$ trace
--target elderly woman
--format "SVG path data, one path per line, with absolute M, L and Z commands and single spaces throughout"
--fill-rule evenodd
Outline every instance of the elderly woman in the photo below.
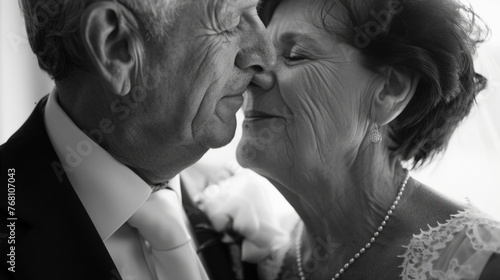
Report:
M 454 202 L 412 178 L 402 164 L 412 168 L 420 167 L 445 148 L 452 133 L 474 104 L 475 97 L 485 86 L 486 80 L 474 71 L 472 56 L 482 35 L 473 11 L 456 0 L 416 0 L 399 2 L 394 0 L 285 0 L 268 2 L 263 5 L 263 16 L 278 54 L 278 60 L 272 71 L 255 77 L 247 93 L 244 111 L 243 136 L 238 148 L 238 159 L 241 164 L 268 178 L 293 206 L 302 219 L 293 230 L 294 241 L 281 255 L 278 251 L 268 263 L 275 268 L 273 279 L 500 279 L 500 223 L 492 220 L 471 206 Z

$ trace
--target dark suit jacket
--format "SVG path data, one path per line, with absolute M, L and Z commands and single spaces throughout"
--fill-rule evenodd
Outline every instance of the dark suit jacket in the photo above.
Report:
M 88 215 L 65 174 L 58 169 L 61 165 L 46 132 L 44 121 L 44 110 L 47 99 L 45 96 L 39 103 L 27 121 L 0 149 L 0 181 L 4 186 L 8 179 L 7 169 L 15 169 L 15 214 L 17 218 L 15 230 L 15 273 L 8 272 L 5 252 L 12 246 L 2 239 L 0 244 L 2 261 L 0 275 L 5 275 L 7 279 L 89 279 L 117 280 L 121 278 L 113 262 Z M 3 222 L 8 217 L 6 192 L 3 192 L 0 215 Z M 5 232 L 6 228 L 1 227 L 2 234 L 11 234 Z
M 10 232 L 6 226 L 0 227 L 1 279 L 19 279 L 84 280 L 117 280 L 121 278 L 106 248 L 100 238 L 93 224 L 64 172 L 62 172 L 61 165 L 48 137 L 44 123 L 44 110 L 47 96 L 40 101 L 27 121 L 7 142 L 0 147 L 0 184 L 4 186 L 0 203 L 0 219 L 4 222 L 10 217 L 15 217 L 15 231 Z M 15 169 L 14 181 L 15 191 L 15 206 L 8 210 L 7 195 L 8 169 Z M 8 265 L 10 246 L 15 246 L 15 273 L 8 271 Z M 15 244 L 9 244 L 9 237 L 15 232 Z M 236 278 L 226 277 L 212 279 L 231 280 Z

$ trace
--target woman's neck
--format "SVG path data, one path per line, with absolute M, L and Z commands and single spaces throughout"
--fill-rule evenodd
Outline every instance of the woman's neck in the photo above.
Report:
M 389 209 L 405 177 L 406 173 L 402 167 L 395 166 L 384 170 L 388 171 L 354 170 L 347 173 L 344 180 L 327 184 L 332 191 L 328 192 L 332 195 L 318 193 L 302 196 L 300 202 L 301 206 L 296 209 L 304 222 L 307 230 L 317 235 L 329 236 L 342 243 L 364 237 L 368 238 L 367 234 L 372 234 L 379 225 Z
M 307 260 L 318 259 L 324 260 L 324 265 L 331 267 L 340 267 L 351 258 L 368 242 L 381 223 L 394 200 L 400 187 L 406 177 L 406 172 L 400 165 L 398 161 L 382 160 L 374 161 L 372 156 L 369 164 L 364 164 L 367 159 L 362 159 L 361 164 L 355 162 L 347 168 L 339 168 L 333 171 L 334 177 L 321 182 L 316 182 L 319 186 L 306 186 L 310 189 L 319 191 L 297 191 L 300 195 L 287 191 L 282 192 L 295 209 L 305 224 L 302 240 L 302 258 L 306 264 Z M 299 186 L 287 186 L 285 190 L 301 190 Z

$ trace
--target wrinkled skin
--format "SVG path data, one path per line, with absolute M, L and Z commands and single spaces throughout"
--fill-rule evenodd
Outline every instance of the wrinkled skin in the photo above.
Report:
M 168 77 L 168 83 L 175 83 L 168 89 L 176 89 L 174 96 L 175 100 L 170 108 L 163 110 L 170 116 L 180 120 L 182 124 L 179 128 L 182 133 L 181 137 L 190 138 L 208 148 L 219 147 L 228 143 L 234 135 L 236 123 L 235 114 L 242 104 L 242 94 L 254 74 L 268 67 L 272 62 L 274 55 L 267 40 L 265 32 L 256 12 L 256 1 L 247 0 L 233 1 L 221 1 L 212 0 L 190 5 L 184 8 L 166 46 L 160 46 L 166 49 L 162 54 L 170 58 L 165 66 L 168 73 L 178 73 L 178 77 Z
M 122 135 L 116 139 L 127 139 L 119 145 L 128 145 L 128 151 L 138 151 L 120 155 L 122 160 L 139 173 L 151 178 L 152 182 L 168 179 L 198 159 L 210 148 L 220 147 L 230 142 L 234 135 L 236 126 L 236 113 L 243 103 L 242 95 L 254 74 L 269 70 L 275 59 L 275 53 L 265 29 L 256 12 L 257 0 L 205 0 L 186 3 L 179 9 L 177 18 L 168 31 L 166 37 L 146 47 L 147 57 L 145 63 L 145 72 L 153 82 L 148 83 L 148 96 L 139 102 L 139 109 L 133 110 L 134 117 L 125 119 L 124 131 L 116 130 Z M 138 153 L 142 159 L 140 166 L 136 166 Z M 145 82 L 139 81 L 132 86 L 142 86 Z M 135 158 L 127 158 L 132 154 Z
M 276 65 L 269 73 L 255 77 L 249 89 L 244 107 L 246 119 L 243 126 L 243 136 L 238 149 L 238 158 L 240 163 L 285 186 L 303 186 L 304 188 L 323 185 L 334 176 L 331 171 L 338 170 L 339 161 L 348 166 L 366 146 L 363 141 L 366 137 L 370 124 L 370 107 L 374 90 L 383 86 L 383 78 L 362 66 L 360 53 L 331 35 L 323 29 L 319 18 L 312 19 L 309 15 L 318 14 L 310 5 L 299 1 L 284 1 L 277 9 L 268 27 L 278 57 Z M 301 190 L 291 190 L 302 194 Z
M 318 10 L 308 5 L 314 1 L 284 0 L 277 8 L 268 27 L 278 58 L 271 72 L 255 77 L 247 92 L 244 108 L 246 118 L 243 127 L 243 135 L 238 148 L 238 162 L 265 176 L 286 198 L 297 212 L 304 224 L 304 230 L 295 236 L 300 238 L 300 256 L 307 279 L 332 279 L 337 272 L 343 275 L 341 279 L 401 279 L 401 257 L 405 250 L 401 245 L 408 244 L 410 238 L 430 224 L 442 223 L 459 210 L 467 208 L 443 197 L 439 193 L 411 178 L 403 183 L 407 173 L 399 163 L 400 155 L 391 155 L 387 124 L 396 118 L 411 98 L 418 83 L 418 77 L 412 76 L 411 71 L 380 67 L 380 74 L 368 70 L 362 63 L 360 53 L 323 30 Z M 297 271 L 297 253 L 292 245 L 280 268 L 283 277 L 299 279 Z M 374 122 L 381 124 L 382 141 L 371 144 L 368 134 Z M 352 266 L 345 266 L 357 251 L 365 247 L 370 249 Z M 380 224 L 388 219 L 393 215 L 375 240 L 374 246 L 367 242 Z M 498 259 L 492 258 L 487 266 L 492 268 Z M 406 190 L 402 194 L 397 191 L 404 183 Z M 397 211 L 392 213 L 391 203 Z M 328 252 L 319 254 L 321 248 Z

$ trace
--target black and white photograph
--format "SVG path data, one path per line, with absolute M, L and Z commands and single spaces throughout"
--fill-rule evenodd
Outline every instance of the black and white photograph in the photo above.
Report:
M 500 280 L 500 21 L 498 0 L 1 0 L 0 5 L 0 280 L 496 280 Z

